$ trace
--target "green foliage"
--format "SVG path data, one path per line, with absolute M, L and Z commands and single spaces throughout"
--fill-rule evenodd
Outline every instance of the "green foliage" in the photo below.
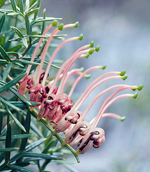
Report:
M 40 171 L 44 171 L 45 167 L 52 161 L 57 162 L 59 159 L 59 163 L 71 169 L 65 162 L 63 156 L 65 154 L 64 149 L 61 145 L 63 142 L 63 138 L 59 134 L 53 135 L 54 131 L 51 126 L 44 121 L 38 122 L 33 119 L 38 117 L 37 116 L 36 110 L 32 111 L 32 106 L 38 105 L 38 103 L 28 101 L 27 98 L 21 95 L 17 92 L 18 82 L 26 75 L 25 71 L 29 65 L 33 65 L 31 71 L 38 65 L 40 61 L 37 57 L 34 62 L 31 62 L 31 54 L 35 48 L 35 44 L 39 41 L 39 38 L 44 38 L 43 44 L 40 49 L 38 57 L 40 56 L 50 34 L 42 37 L 42 34 L 47 24 L 53 23 L 55 26 L 61 18 L 46 17 L 46 9 L 43 10 L 43 17 L 39 17 L 39 12 L 41 1 L 39 0 L 13 0 L 7 1 L 7 6 L 5 6 L 5 0 L 1 0 L 0 3 L 0 11 L 0 82 L 0 141 L 0 171 L 23 171 L 32 172 L 28 169 L 28 165 L 32 164 L 37 165 Z M 63 63 L 57 59 L 56 63 L 51 65 L 58 69 L 60 68 L 56 64 Z M 54 36 L 55 39 L 62 39 L 66 34 Z M 76 157 L 75 152 L 69 145 L 64 146 L 69 149 Z M 59 25 L 60 29 L 64 29 L 62 25 Z M 8 9 L 8 3 L 11 8 Z M 38 150 L 39 154 L 34 150 Z M 48 64 L 45 60 L 44 63 Z M 55 48 L 57 45 L 53 45 Z

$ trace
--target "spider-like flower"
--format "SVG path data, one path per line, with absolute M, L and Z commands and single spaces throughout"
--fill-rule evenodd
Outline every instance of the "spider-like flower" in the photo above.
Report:
M 87 87 L 83 93 L 76 102 L 75 105 L 71 98 L 75 88 L 81 79 L 84 77 L 89 78 L 89 71 L 100 69 L 104 69 L 107 67 L 105 65 L 101 66 L 94 66 L 84 71 L 81 69 L 76 69 L 70 70 L 75 61 L 79 58 L 87 57 L 95 51 L 99 51 L 100 47 L 98 45 L 93 49 L 94 44 L 92 41 L 89 45 L 85 45 L 76 50 L 62 65 L 58 71 L 54 79 L 46 85 L 46 80 L 49 76 L 50 68 L 55 57 L 60 49 L 67 43 L 76 40 L 82 40 L 83 34 L 78 37 L 73 37 L 63 41 L 54 51 L 49 60 L 49 62 L 45 71 L 43 69 L 43 64 L 50 44 L 53 39 L 53 36 L 58 34 L 62 30 L 71 27 L 77 27 L 78 23 L 74 24 L 69 24 L 65 25 L 61 24 L 57 28 L 53 30 L 42 52 L 41 57 L 41 62 L 37 67 L 35 71 L 34 75 L 29 75 L 31 67 L 30 64 L 27 69 L 27 74 L 19 83 L 19 87 L 18 92 L 23 95 L 27 89 L 28 93 L 29 91 L 31 101 L 39 102 L 38 108 L 39 110 L 38 114 L 38 118 L 44 118 L 49 121 L 57 133 L 61 132 L 65 132 L 65 139 L 64 143 L 71 144 L 69 145 L 73 146 L 79 143 L 77 152 L 82 153 L 86 152 L 93 143 L 93 147 L 98 148 L 105 140 L 105 133 L 103 129 L 97 127 L 100 120 L 105 117 L 113 117 L 119 119 L 123 121 L 125 118 L 113 113 L 106 113 L 107 108 L 114 102 L 119 99 L 126 97 L 131 97 L 136 98 L 138 94 L 123 94 L 116 96 L 119 92 L 127 89 L 138 90 L 140 91 L 143 87 L 143 85 L 137 86 L 132 86 L 123 84 L 111 86 L 102 91 L 92 100 L 90 104 L 84 112 L 80 112 L 79 110 L 82 105 L 92 91 L 97 87 L 103 83 L 110 80 L 115 79 L 121 79 L 125 80 L 127 76 L 125 71 L 119 72 L 118 71 L 108 72 L 102 75 L 97 78 Z M 96 116 L 89 122 L 85 121 L 85 117 L 91 108 L 98 98 L 112 90 L 116 90 L 103 102 Z M 74 74 L 78 75 L 70 90 L 69 94 L 65 94 L 64 89 L 70 76 Z M 32 57 L 30 62 L 33 62 L 36 56 L 42 42 L 44 38 L 41 38 L 38 43 L 35 49 Z M 57 21 L 55 20 L 48 26 L 43 33 L 44 36 L 52 27 L 57 26 Z

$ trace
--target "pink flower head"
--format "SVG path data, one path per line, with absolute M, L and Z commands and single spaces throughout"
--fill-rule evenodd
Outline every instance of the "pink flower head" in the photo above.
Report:
M 94 149 L 95 148 L 99 148 L 101 145 L 105 140 L 105 133 L 103 129 L 99 128 L 91 128 L 89 131 L 81 141 L 78 147 L 78 148 L 77 152 L 81 154 L 85 153 L 90 147 L 93 144 Z
M 83 77 L 88 78 L 90 76 L 88 73 L 93 70 L 104 69 L 107 67 L 105 65 L 101 66 L 95 66 L 91 67 L 84 71 L 80 69 L 74 69 L 70 70 L 75 61 L 81 58 L 87 57 L 95 51 L 99 51 L 100 47 L 98 46 L 93 48 L 94 44 L 92 41 L 89 45 L 85 45 L 76 50 L 61 66 L 53 80 L 49 81 L 46 85 L 46 81 L 49 76 L 49 72 L 53 61 L 58 52 L 66 43 L 77 40 L 82 40 L 83 34 L 78 37 L 74 37 L 64 40 L 54 51 L 49 60 L 46 70 L 43 70 L 43 66 L 44 62 L 49 46 L 53 39 L 53 36 L 58 34 L 62 30 L 71 27 L 77 27 L 78 23 L 73 24 L 69 24 L 65 25 L 61 24 L 56 28 L 52 31 L 43 50 L 41 54 L 41 59 L 40 63 L 37 67 L 33 75 L 29 75 L 31 65 L 28 66 L 27 70 L 27 74 L 19 83 L 18 92 L 23 95 L 27 87 L 30 95 L 30 100 L 36 102 L 40 102 L 38 115 L 39 118 L 44 118 L 48 120 L 57 133 L 61 132 L 65 132 L 65 143 L 69 144 L 73 146 L 79 143 L 77 153 L 84 154 L 90 147 L 93 143 L 93 147 L 98 148 L 105 140 L 105 133 L 103 129 L 97 127 L 100 120 L 105 117 L 111 117 L 123 120 L 125 119 L 116 114 L 112 113 L 105 113 L 109 106 L 117 100 L 126 97 L 131 97 L 136 98 L 138 93 L 132 94 L 123 94 L 117 95 L 122 91 L 127 89 L 136 90 L 140 91 L 143 87 L 143 85 L 137 86 L 133 86 L 122 84 L 110 86 L 102 91 L 93 99 L 84 112 L 79 112 L 80 108 L 85 101 L 92 92 L 94 90 L 99 86 L 104 83 L 110 80 L 121 79 L 125 80 L 127 76 L 125 71 L 120 72 L 116 71 L 108 72 L 103 74 L 99 76 L 86 88 L 82 94 L 74 104 L 71 98 L 77 85 Z M 85 118 L 89 111 L 93 106 L 96 101 L 105 94 L 115 90 L 114 92 L 110 94 L 102 104 L 97 114 L 90 122 L 85 121 Z M 68 94 L 65 93 L 64 90 L 71 75 L 79 75 L 75 81 L 72 85 Z M 38 43 L 35 49 L 32 57 L 30 62 L 33 62 L 36 56 L 42 42 L 44 38 L 41 38 Z M 43 33 L 44 36 L 52 27 L 57 25 L 57 21 L 53 21 L 53 23 L 47 27 Z

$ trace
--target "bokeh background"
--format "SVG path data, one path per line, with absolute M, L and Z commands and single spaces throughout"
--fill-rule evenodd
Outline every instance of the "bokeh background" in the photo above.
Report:
M 63 18 L 62 22 L 66 24 L 69 23 L 74 23 L 75 21 L 79 21 L 80 25 L 77 29 L 69 29 L 62 32 L 67 33 L 69 37 L 78 35 L 83 32 L 85 38 L 80 42 L 72 42 L 64 47 L 61 53 L 62 58 L 67 58 L 79 47 L 94 41 L 96 45 L 100 45 L 101 49 L 98 53 L 94 53 L 89 59 L 79 60 L 76 61 L 76 66 L 79 67 L 84 66 L 85 69 L 91 66 L 107 64 L 106 72 L 113 70 L 116 71 L 126 70 L 129 77 L 126 81 L 115 81 L 106 83 L 99 87 L 89 96 L 88 101 L 86 101 L 81 110 L 84 111 L 92 99 L 102 90 L 112 84 L 123 83 L 134 85 L 144 84 L 143 90 L 139 93 L 139 97 L 136 99 L 123 99 L 116 102 L 108 109 L 108 112 L 116 113 L 122 116 L 126 116 L 126 120 L 122 122 L 112 118 L 102 119 L 98 125 L 106 131 L 106 142 L 98 149 L 91 148 L 87 153 L 79 156 L 81 162 L 78 165 L 72 155 L 69 160 L 74 168 L 81 172 L 149 172 L 150 168 L 150 85 L 150 6 L 150 0 L 128 0 L 124 1 L 116 0 L 52 0 L 42 0 L 41 9 L 47 8 L 47 16 Z M 85 79 L 78 85 L 74 99 L 80 95 L 89 83 L 105 71 L 93 71 L 91 79 L 87 80 Z M 101 105 L 105 98 L 105 96 L 99 99 L 87 115 L 86 119 L 89 120 L 96 115 Z M 69 171 L 63 167 L 50 164 L 46 170 L 66 172 Z

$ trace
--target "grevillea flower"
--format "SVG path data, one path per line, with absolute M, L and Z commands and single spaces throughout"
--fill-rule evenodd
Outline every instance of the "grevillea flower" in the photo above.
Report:
M 89 72 L 93 70 L 104 69 L 107 67 L 105 65 L 101 66 L 94 66 L 84 71 L 83 68 L 70 70 L 75 61 L 79 58 L 86 58 L 90 55 L 95 51 L 99 51 L 100 47 L 98 45 L 93 49 L 94 44 L 92 41 L 89 45 L 85 45 L 76 50 L 61 66 L 53 80 L 45 84 L 47 79 L 49 75 L 50 68 L 53 61 L 58 52 L 66 43 L 77 40 L 82 40 L 83 34 L 78 37 L 74 37 L 64 40 L 54 51 L 44 72 L 43 68 L 43 64 L 50 44 L 53 39 L 53 36 L 58 34 L 62 30 L 71 27 L 77 27 L 78 23 L 74 24 L 69 24 L 65 25 L 61 24 L 57 28 L 53 30 L 41 54 L 41 59 L 40 63 L 37 67 L 33 75 L 29 75 L 31 68 L 30 64 L 27 69 L 27 74 L 19 83 L 18 92 L 23 95 L 27 90 L 30 95 L 30 100 L 35 102 L 39 102 L 38 109 L 38 119 L 43 118 L 50 122 L 50 123 L 58 134 L 60 132 L 65 132 L 65 138 L 64 143 L 70 144 L 72 146 L 78 144 L 78 148 L 77 153 L 83 153 L 87 151 L 93 143 L 93 147 L 98 148 L 105 140 L 105 133 L 103 129 L 97 127 L 100 120 L 105 117 L 111 117 L 119 119 L 123 121 L 125 118 L 113 113 L 106 113 L 107 108 L 114 102 L 119 99 L 126 97 L 131 97 L 136 98 L 138 94 L 122 94 L 117 96 L 117 94 L 126 89 L 136 90 L 140 91 L 143 87 L 143 85 L 137 86 L 132 86 L 123 84 L 110 86 L 99 93 L 91 102 L 87 108 L 84 112 L 79 112 L 80 108 L 91 92 L 103 83 L 113 79 L 121 79 L 125 80 L 127 76 L 125 71 L 119 72 L 118 71 L 108 72 L 100 76 L 93 81 L 85 90 L 74 104 L 71 97 L 76 87 L 80 80 L 84 77 L 89 78 Z M 89 122 L 85 121 L 85 117 L 96 101 L 103 95 L 111 91 L 114 90 L 102 104 L 96 116 Z M 67 95 L 64 91 L 64 89 L 71 75 L 78 75 L 78 76 Z M 42 42 L 44 38 L 41 38 L 38 43 L 31 58 L 31 62 L 34 62 L 36 56 Z M 43 33 L 44 36 L 48 31 L 50 29 L 57 26 L 57 21 L 55 20 L 48 26 Z

